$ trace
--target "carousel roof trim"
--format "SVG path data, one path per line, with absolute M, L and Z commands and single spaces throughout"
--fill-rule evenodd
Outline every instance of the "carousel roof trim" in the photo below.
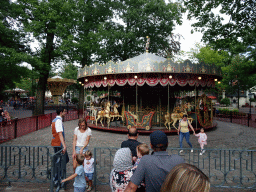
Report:
M 221 77 L 221 69 L 214 65 L 209 65 L 202 62 L 200 63 L 193 63 L 189 60 L 186 60 L 182 63 L 175 63 L 173 60 L 164 58 L 148 52 L 142 54 L 126 60 L 120 63 L 116 63 L 112 61 L 108 61 L 105 65 L 101 65 L 96 63 L 90 66 L 86 66 L 83 68 L 78 70 L 78 74 L 77 79 L 96 76 L 100 76 L 113 75 L 122 74 L 151 73 L 186 74 L 211 75 Z

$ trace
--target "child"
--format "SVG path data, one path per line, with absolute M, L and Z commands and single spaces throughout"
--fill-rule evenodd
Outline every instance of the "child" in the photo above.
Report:
M 146 144 L 142 143 L 143 144 L 139 144 L 136 149 L 137 151 L 137 157 L 138 157 L 134 165 L 134 167 L 138 166 L 139 163 L 142 157 L 142 156 L 150 154 L 149 153 L 149 148 Z
M 137 153 L 137 157 L 138 157 L 134 165 L 134 168 L 138 168 L 137 167 L 141 159 L 144 155 L 148 155 L 149 153 L 149 148 L 147 144 L 141 143 L 143 144 L 139 144 L 136 148 Z M 145 192 L 145 180 L 143 180 L 138 187 L 139 188 L 135 191 L 140 192 Z
M 201 127 L 200 132 L 200 133 L 194 135 L 200 138 L 198 138 L 199 145 L 200 143 L 201 150 L 200 155 L 201 155 L 205 152 L 204 147 L 204 145 L 207 145 L 207 136 L 204 132 L 204 128 L 202 128 Z
M 76 166 L 75 173 L 69 177 L 61 181 L 62 183 L 72 179 L 75 178 L 74 185 L 73 183 L 74 188 L 74 192 L 85 192 L 86 188 L 86 184 L 85 175 L 83 168 L 84 156 L 77 153 L 75 161 Z
M 92 189 L 92 182 L 94 170 L 94 158 L 92 158 L 92 152 L 88 150 L 88 151 L 85 152 L 84 157 L 85 155 L 84 164 L 84 170 L 85 174 L 89 181 L 88 182 L 88 190 L 86 191 L 91 191 Z

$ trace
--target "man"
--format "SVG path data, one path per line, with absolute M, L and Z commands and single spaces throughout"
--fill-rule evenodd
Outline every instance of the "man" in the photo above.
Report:
M 126 148 L 126 147 L 130 148 L 130 149 L 132 153 L 133 161 L 136 161 L 137 155 L 136 148 L 140 143 L 141 145 L 141 143 L 137 141 L 138 137 L 138 133 L 136 128 L 130 128 L 128 132 L 128 140 L 122 142 L 121 147 L 122 148 Z
M 174 166 L 185 162 L 183 158 L 178 155 L 169 155 L 166 151 L 168 144 L 168 138 L 164 132 L 158 130 L 150 134 L 150 145 L 154 152 L 152 155 L 146 155 L 141 158 L 140 162 L 127 187 L 125 192 L 132 192 L 136 191 L 141 182 L 145 179 L 146 189 L 147 192 L 159 192 L 164 181 L 166 176 Z
M 62 152 L 64 155 L 67 149 L 65 142 L 64 126 L 63 125 L 62 119 L 65 115 L 66 114 L 66 110 L 62 108 L 56 110 L 57 115 L 55 119 L 52 122 L 52 133 L 53 137 L 51 143 L 51 144 L 54 148 L 54 151 L 55 153 L 62 149 Z
M 69 161 L 69 158 L 67 152 L 66 153 L 67 149 L 65 142 L 64 126 L 63 125 L 62 119 L 66 114 L 66 110 L 62 108 L 56 110 L 57 115 L 55 119 L 52 122 L 52 133 L 53 137 L 51 143 L 51 144 L 54 148 L 54 153 L 56 153 L 61 150 L 62 150 L 62 153 L 66 159 L 66 163 L 70 162 Z M 54 175 L 54 179 L 53 177 L 54 184 L 56 187 L 59 183 L 60 184 L 61 179 L 63 179 L 63 175 L 64 173 L 60 169 L 61 165 L 61 161 L 60 158 L 61 158 L 60 154 L 57 154 L 56 157 Z

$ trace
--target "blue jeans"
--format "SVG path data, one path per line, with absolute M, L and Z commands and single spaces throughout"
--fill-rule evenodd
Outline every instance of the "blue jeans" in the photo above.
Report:
M 180 148 L 184 147 L 183 146 L 182 144 L 184 136 L 186 140 L 186 141 L 191 148 L 192 148 L 192 145 L 189 140 L 190 136 L 190 133 L 188 132 L 185 133 L 181 132 L 179 134 L 179 140 Z

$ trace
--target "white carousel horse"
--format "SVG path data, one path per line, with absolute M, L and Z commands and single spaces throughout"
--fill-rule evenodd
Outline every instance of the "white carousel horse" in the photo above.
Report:
M 103 109 L 98 112 L 97 117 L 95 121 L 96 121 L 96 125 L 97 127 L 97 122 L 100 118 L 100 121 L 103 128 L 103 124 L 102 121 L 105 117 L 107 120 L 107 124 L 109 128 L 110 122 L 110 102 L 107 102 L 105 109 Z
M 118 110 L 116 109 L 119 107 L 117 103 L 113 105 L 113 111 L 115 112 L 110 112 L 110 117 L 113 119 L 110 121 L 113 121 L 115 117 L 117 117 L 117 121 L 121 116 L 123 122 L 123 116 L 119 114 Z
M 96 120 L 97 113 L 97 109 L 95 108 L 93 103 L 90 104 L 91 108 L 91 117 L 94 117 L 93 120 Z

